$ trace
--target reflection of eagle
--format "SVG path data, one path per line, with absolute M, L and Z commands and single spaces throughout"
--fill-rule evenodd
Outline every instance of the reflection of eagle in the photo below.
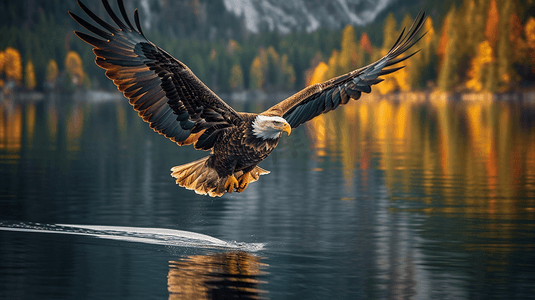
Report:
M 263 258 L 249 253 L 248 252 L 229 252 L 212 254 L 188 256 L 177 261 L 169 261 L 168 283 L 169 299 L 261 299 L 264 291 L 260 289 L 260 284 L 267 283 L 262 280 L 265 276 L 265 269 L 269 266 L 262 262 Z
M 402 33 L 390 51 L 381 59 L 365 67 L 304 89 L 260 114 L 238 112 L 224 102 L 198 79 L 188 67 L 146 39 L 141 29 L 138 12 L 134 12 L 135 28 L 126 15 L 123 1 L 119 0 L 118 4 L 123 20 L 114 13 L 107 0 L 103 0 L 104 7 L 118 28 L 105 22 L 80 2 L 78 3 L 84 12 L 103 29 L 99 28 L 70 12 L 71 16 L 81 25 L 99 37 L 75 31 L 78 37 L 93 46 L 97 65 L 106 70 L 106 76 L 110 78 L 152 129 L 180 145 L 194 144 L 195 149 L 210 150 L 211 155 L 193 162 L 172 168 L 172 176 L 176 178 L 176 183 L 197 193 L 221 197 L 225 192 L 244 191 L 250 182 L 258 181 L 259 175 L 270 173 L 256 165 L 265 159 L 277 145 L 283 131 L 290 134 L 291 130 L 319 115 L 334 109 L 350 100 L 360 98 L 362 92 L 369 93 L 372 85 L 382 82 L 379 76 L 391 73 L 401 68 L 384 69 L 404 60 L 415 54 L 397 58 L 419 40 L 417 35 L 425 19 L 424 14 L 419 14 L 406 35 Z

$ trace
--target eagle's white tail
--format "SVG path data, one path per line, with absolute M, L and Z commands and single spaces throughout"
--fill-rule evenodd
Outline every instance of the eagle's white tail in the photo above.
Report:
M 197 194 L 208 195 L 212 197 L 221 196 L 225 193 L 226 189 L 225 185 L 230 176 L 220 177 L 214 168 L 209 167 L 206 163 L 210 156 L 208 156 L 193 162 L 171 168 L 171 176 L 176 178 L 176 183 L 181 186 L 191 190 L 194 190 Z M 246 188 L 248 184 L 257 180 L 260 175 L 268 174 L 269 172 L 257 166 L 247 175 L 251 176 L 241 176 L 244 175 L 242 171 L 238 171 L 233 174 L 240 184 L 236 189 L 238 192 L 242 192 Z

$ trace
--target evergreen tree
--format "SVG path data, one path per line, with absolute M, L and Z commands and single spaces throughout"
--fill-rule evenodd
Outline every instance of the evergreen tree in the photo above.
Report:
M 2 51 L 0 51 L 0 89 L 3 88 L 3 87 L 5 83 L 3 78 L 5 59 L 5 53 Z
M 333 50 L 331 55 L 327 63 L 328 67 L 327 71 L 325 73 L 325 80 L 327 80 L 336 76 L 340 75 L 339 69 L 339 65 L 338 61 L 339 57 L 339 53 L 336 49 L 334 50 Z
M 467 31 L 466 39 L 465 44 L 471 56 L 477 48 L 478 42 L 475 35 L 476 31 L 475 27 L 477 26 L 478 18 L 482 18 L 484 16 L 476 16 L 476 5 L 474 0 L 470 0 L 465 2 L 464 9 L 464 14 L 465 24 Z
M 419 79 L 419 75 L 422 67 L 421 59 L 410 59 L 404 62 L 405 68 L 393 74 L 398 82 L 398 85 L 401 91 L 409 91 L 413 90 L 415 86 Z M 413 19 L 409 13 L 406 13 L 402 21 L 400 30 L 406 29 L 405 30 L 406 33 L 409 29 L 412 23 Z M 416 54 L 419 56 L 422 54 Z
M 426 33 L 423 39 L 424 42 L 422 46 L 422 56 L 425 66 L 431 63 L 432 58 L 435 54 L 437 46 L 437 37 L 432 18 L 429 16 L 424 24 L 424 29 Z
M 295 87 L 296 78 L 296 74 L 294 69 L 292 65 L 289 62 L 288 56 L 285 53 L 282 57 L 281 61 L 281 65 L 280 67 L 282 71 L 281 77 L 283 80 L 282 86 L 281 87 L 291 90 Z
M 357 43 L 354 29 L 351 25 L 347 25 L 344 29 L 342 33 L 341 49 L 340 51 L 338 60 L 339 68 L 338 72 L 345 73 L 350 71 L 357 67 L 358 61 L 357 62 L 358 55 L 357 51 L 358 47 Z
M 505 1 L 501 10 L 500 24 L 499 31 L 499 39 L 497 53 L 498 69 L 498 73 L 499 81 L 503 87 L 502 90 L 507 90 L 512 78 L 511 48 L 510 47 L 511 43 L 511 39 L 509 37 L 511 30 L 509 21 L 511 16 L 512 10 L 512 5 L 511 1 Z
M 497 71 L 498 67 L 496 62 L 494 61 L 488 64 L 487 72 L 486 87 L 485 86 L 486 91 L 493 93 L 497 91 L 498 83 L 498 76 Z
M 453 6 L 448 13 L 447 17 L 448 21 L 444 26 L 448 26 L 445 30 L 443 27 L 443 33 L 446 31 L 445 42 L 441 36 L 441 43 L 446 44 L 441 46 L 444 47 L 443 61 L 440 66 L 438 80 L 438 86 L 443 91 L 451 91 L 455 86 L 458 80 L 457 68 L 458 64 L 458 57 L 456 56 L 459 42 L 458 35 L 454 26 L 450 26 L 450 24 L 455 24 L 455 18 L 456 10 Z
M 239 64 L 235 64 L 232 68 L 230 74 L 229 83 L 231 90 L 239 90 L 243 89 L 243 72 L 241 67 Z
M 256 56 L 251 65 L 249 75 L 250 73 L 250 84 L 249 88 L 252 90 L 260 89 L 263 87 L 264 81 L 264 77 L 262 69 L 262 63 L 260 57 Z
M 383 29 L 383 48 L 388 50 L 392 47 L 398 36 L 397 29 L 397 23 L 395 17 L 393 13 L 391 13 L 387 16 Z
M 496 0 L 491 0 L 488 10 L 487 17 L 486 27 L 485 32 L 485 37 L 489 44 L 492 49 L 492 61 L 489 65 L 487 69 L 485 88 L 487 91 L 492 92 L 496 91 L 497 85 L 499 81 L 497 77 L 498 75 L 496 63 L 496 51 L 498 39 L 498 28 L 500 23 L 500 19 L 497 5 Z
M 270 86 L 275 87 L 282 86 L 283 78 L 280 65 L 280 59 L 279 55 L 273 46 L 270 46 L 267 50 L 267 64 L 266 79 L 266 83 Z
M 415 76 L 415 87 L 425 87 L 428 83 L 435 82 L 437 74 L 436 68 L 438 62 L 436 54 L 437 43 L 438 41 L 436 32 L 434 28 L 432 17 L 427 17 L 426 22 L 425 20 L 423 31 L 427 33 L 423 38 L 420 44 L 421 50 L 417 59 L 416 65 L 419 65 L 419 68 L 413 68 L 414 70 L 410 72 L 409 76 Z

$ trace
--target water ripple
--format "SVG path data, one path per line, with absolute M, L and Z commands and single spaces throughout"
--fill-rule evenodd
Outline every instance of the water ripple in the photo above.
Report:
M 228 242 L 206 235 L 198 233 L 179 230 L 158 228 L 127 227 L 117 226 L 87 225 L 57 224 L 46 224 L 26 222 L 16 222 L 0 221 L 0 230 L 9 231 L 52 233 L 90 236 L 107 239 L 148 244 L 183 247 L 202 248 L 230 250 L 238 250 L 252 252 L 258 251 L 263 249 L 265 244 L 261 243 L 254 243 Z

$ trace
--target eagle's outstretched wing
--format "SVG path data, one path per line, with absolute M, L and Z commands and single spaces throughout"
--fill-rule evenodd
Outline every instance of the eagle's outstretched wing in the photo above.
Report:
M 146 39 L 141 29 L 137 8 L 134 14 L 136 29 L 132 24 L 126 14 L 123 1 L 118 0 L 118 4 L 124 23 L 112 10 L 107 0 L 102 0 L 104 7 L 118 28 L 104 21 L 85 6 L 82 2 L 78 1 L 80 7 L 101 29 L 71 12 L 71 17 L 81 25 L 98 37 L 75 31 L 76 35 L 84 41 L 93 46 L 97 65 L 106 70 L 106 75 L 128 99 L 143 120 L 149 123 L 152 129 L 180 145 L 195 143 L 195 148 L 206 150 L 211 149 L 219 133 L 242 122 L 242 117 L 199 80 L 188 67 Z
M 398 67 L 387 69 L 383 69 L 408 59 L 419 51 L 403 57 L 397 58 L 421 39 L 417 36 L 425 20 L 425 13 L 419 13 L 405 36 L 402 32 L 398 39 L 389 52 L 381 59 L 365 67 L 353 71 L 322 83 L 315 84 L 306 88 L 284 100 L 262 113 L 263 115 L 282 116 L 294 128 L 310 120 L 319 115 L 335 109 L 340 105 L 346 104 L 351 99 L 359 99 L 362 92 L 367 93 L 371 93 L 371 86 L 384 80 L 377 77 L 394 72 L 404 67 Z

